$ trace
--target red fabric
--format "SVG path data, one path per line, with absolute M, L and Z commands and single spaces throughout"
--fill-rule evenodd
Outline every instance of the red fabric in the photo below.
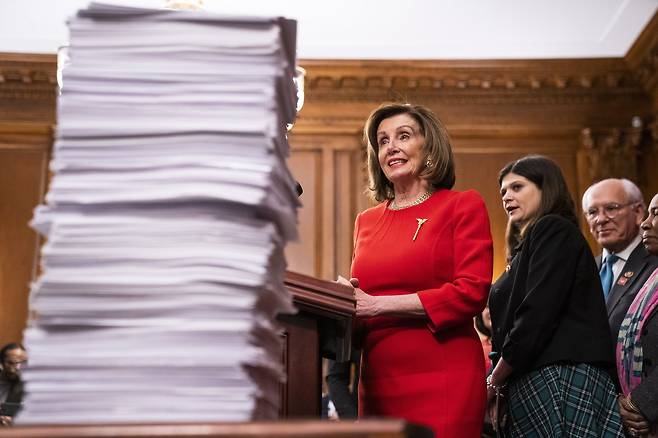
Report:
M 490 352 L 491 354 L 492 348 L 491 339 L 489 338 L 482 338 L 481 340 L 481 344 L 483 349 L 484 355 L 485 368 L 485 372 L 488 372 L 489 368 L 493 365 L 489 357 Z
M 396 417 L 432 427 L 437 437 L 480 437 L 485 408 L 485 376 L 482 347 L 473 325 L 473 317 L 484 309 L 492 274 L 492 243 L 487 212 L 482 198 L 475 191 L 459 192 L 441 189 L 417 206 L 397 211 L 388 210 L 385 203 L 361 213 L 356 222 L 352 276 L 358 278 L 362 289 L 372 295 L 393 295 L 417 293 L 428 315 L 427 319 L 380 317 L 364 320 L 363 358 L 359 391 L 360 416 Z M 415 241 L 411 240 L 418 226 L 417 218 L 429 219 L 422 226 Z

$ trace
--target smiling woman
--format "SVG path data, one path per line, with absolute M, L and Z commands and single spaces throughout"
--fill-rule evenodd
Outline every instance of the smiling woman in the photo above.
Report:
M 379 416 L 398 417 L 431 427 L 437 436 L 479 437 L 483 423 L 485 402 L 484 365 L 481 343 L 473 326 L 473 317 L 483 310 L 492 272 L 492 245 L 486 208 L 480 195 L 473 191 L 459 192 L 451 190 L 455 180 L 453 157 L 447 130 L 431 111 L 419 105 L 390 104 L 382 106 L 373 112 L 367 122 L 365 132 L 371 193 L 380 205 L 363 212 L 356 219 L 354 237 L 355 241 L 351 283 L 356 297 L 356 314 L 362 329 L 356 342 L 363 346 L 359 392 L 359 416 Z

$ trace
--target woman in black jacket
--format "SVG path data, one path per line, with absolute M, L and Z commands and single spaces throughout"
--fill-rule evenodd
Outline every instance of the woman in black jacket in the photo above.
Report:
M 540 156 L 528 156 L 504 166 L 499 175 L 503 205 L 508 215 L 507 249 L 509 263 L 505 271 L 492 287 L 489 303 L 493 329 L 492 348 L 497 354 L 493 371 L 487 379 L 488 397 L 491 409 L 495 404 L 496 394 L 507 388 L 509 420 L 501 433 L 514 437 L 606 437 L 623 436 L 623 428 L 617 407 L 615 389 L 607 369 L 613 369 L 614 359 L 602 289 L 594 258 L 586 241 L 579 230 L 573 202 L 559 167 L 550 159 Z

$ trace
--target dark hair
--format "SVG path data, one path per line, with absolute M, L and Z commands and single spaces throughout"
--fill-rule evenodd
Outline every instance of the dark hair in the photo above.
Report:
M 423 150 L 426 154 L 422 161 L 430 159 L 433 164 L 425 167 L 419 176 L 428 181 L 431 190 L 442 188 L 450 189 L 454 186 L 455 178 L 454 159 L 449 136 L 443 123 L 426 107 L 419 105 L 395 103 L 382 105 L 371 113 L 366 122 L 364 130 L 364 141 L 367 147 L 369 183 L 368 189 L 375 200 L 380 201 L 394 198 L 393 184 L 386 177 L 379 164 L 377 134 L 378 128 L 383 120 L 400 114 L 407 114 L 419 124 L 420 130 L 425 139 Z
M 8 343 L 0 349 L 0 363 L 4 363 L 5 359 L 8 352 L 13 350 L 18 349 L 25 351 L 25 349 L 22 344 L 18 343 Z
M 524 177 L 536 185 L 541 191 L 541 198 L 538 210 L 525 227 L 523 235 L 517 225 L 508 222 L 507 231 L 507 252 L 508 260 L 512 258 L 515 250 L 521 242 L 524 236 L 538 220 L 547 215 L 552 214 L 561 216 L 578 226 L 578 221 L 573 200 L 570 194 L 560 167 L 552 160 L 547 157 L 539 155 L 529 155 L 506 165 L 499 173 L 498 180 L 500 186 L 504 177 L 510 173 L 516 174 Z

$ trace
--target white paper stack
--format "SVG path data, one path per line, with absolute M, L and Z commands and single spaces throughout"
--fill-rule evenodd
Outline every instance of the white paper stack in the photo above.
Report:
M 52 167 L 54 174 L 44 205 L 37 207 L 32 225 L 48 239 L 42 250 L 42 274 L 32 286 L 30 307 L 33 317 L 24 337 L 31 361 L 25 373 L 28 394 L 18 424 L 213 421 L 236 421 L 276 417 L 279 411 L 279 385 L 283 378 L 280 330 L 274 318 L 279 312 L 293 312 L 291 295 L 283 288 L 285 242 L 297 238 L 295 182 L 285 164 L 289 150 L 284 127 L 295 118 L 295 90 L 292 78 L 295 62 L 295 22 L 286 19 L 229 17 L 206 13 L 139 9 L 93 3 L 69 20 L 71 64 L 63 71 L 63 89 L 58 104 L 58 127 Z

